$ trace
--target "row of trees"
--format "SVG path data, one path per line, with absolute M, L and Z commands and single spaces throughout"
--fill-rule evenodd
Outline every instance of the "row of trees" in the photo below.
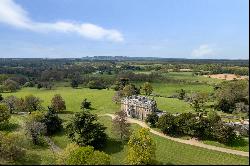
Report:
M 196 114 L 190 113 L 183 113 L 179 115 L 173 115 L 169 113 L 167 113 L 159 117 L 154 113 L 150 114 L 147 118 L 146 121 L 148 124 L 149 122 L 152 127 L 158 127 L 163 133 L 174 136 L 184 136 L 186 135 L 194 137 L 201 139 L 210 140 L 215 140 L 222 143 L 227 144 L 232 144 L 236 140 L 239 138 L 233 128 L 223 123 L 219 115 L 214 111 L 210 111 L 207 117 L 200 116 Z

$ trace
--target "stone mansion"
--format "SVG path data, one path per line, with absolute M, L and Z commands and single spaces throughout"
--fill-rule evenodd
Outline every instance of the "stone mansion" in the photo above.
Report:
M 121 110 L 125 111 L 128 117 L 136 118 L 139 119 L 144 120 L 147 116 L 147 115 L 157 111 L 157 105 L 155 100 L 149 99 L 148 97 L 142 96 L 138 96 L 134 95 L 132 96 L 126 97 L 121 100 Z

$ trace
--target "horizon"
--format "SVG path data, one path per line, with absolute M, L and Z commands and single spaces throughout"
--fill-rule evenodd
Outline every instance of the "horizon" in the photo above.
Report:
M 56 59 L 92 57 L 95 56 L 126 57 L 188 59 L 249 60 L 249 0 L 223 0 L 219 1 L 213 0 L 206 0 L 202 1 L 194 0 L 187 1 L 183 0 L 160 0 L 156 1 L 150 0 L 145 2 L 141 0 L 135 1 L 131 0 L 125 1 L 105 0 L 107 1 L 87 0 L 84 1 L 80 0 L 71 1 L 63 0 L 49 0 L 37 1 L 32 3 L 28 0 L 0 0 L 0 58 L 39 58 Z

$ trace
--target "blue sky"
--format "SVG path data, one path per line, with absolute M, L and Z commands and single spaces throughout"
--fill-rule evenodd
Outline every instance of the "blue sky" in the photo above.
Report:
M 248 59 L 249 51 L 249 0 L 38 0 L 34 1 L 30 0 L 0 0 L 0 57 L 23 57 L 70 58 L 88 56 L 142 56 L 176 58 L 200 58 L 233 59 Z

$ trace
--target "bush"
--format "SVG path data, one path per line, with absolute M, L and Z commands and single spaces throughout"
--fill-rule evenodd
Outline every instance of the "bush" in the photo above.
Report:
M 19 159 L 25 156 L 25 151 L 20 145 L 22 144 L 22 140 L 19 134 L 13 133 L 8 134 L 4 135 L 0 133 L 0 158 L 4 160 L 14 161 Z
M 25 125 L 26 130 L 28 135 L 29 135 L 31 139 L 33 144 L 36 145 L 44 145 L 45 141 L 44 143 L 44 139 L 43 137 L 46 132 L 46 128 L 45 124 L 44 124 L 40 122 L 32 121 L 30 122 L 26 122 Z
M 58 154 L 57 159 L 57 163 L 60 165 L 66 165 L 67 163 L 66 161 L 73 152 L 78 148 L 80 147 L 76 144 L 72 143 L 71 143 L 69 144 L 68 144 L 66 148 Z
M 156 127 L 156 123 L 158 122 L 159 116 L 158 117 L 157 113 L 153 112 L 153 113 L 147 115 L 147 117 L 145 121 L 147 122 L 145 123 L 150 123 L 151 128 L 152 127 Z
M 10 118 L 10 113 L 6 105 L 4 104 L 0 104 L 0 123 L 8 122 Z
M 81 108 L 82 110 L 86 109 L 90 109 L 91 103 L 92 102 L 87 101 L 86 97 L 82 102 L 81 104 Z
M 214 127 L 213 134 L 214 140 L 215 138 L 218 142 L 226 144 L 230 144 L 229 145 L 234 142 L 237 138 L 237 136 L 235 132 L 233 127 L 221 124 L 220 122 L 219 124 L 218 124 Z
M 161 129 L 161 131 L 165 134 L 175 134 L 176 132 L 176 128 L 175 124 L 174 120 L 175 122 L 175 117 L 171 114 L 170 113 L 166 113 L 166 114 L 161 116 L 158 121 L 157 127 Z
M 66 164 L 71 165 L 110 165 L 110 156 L 107 154 L 103 152 L 97 151 L 95 151 L 93 147 L 89 146 L 85 147 L 80 147 L 75 150 L 70 154 L 66 160 Z
M 45 124 L 47 131 L 46 129 L 46 134 L 48 135 L 52 135 L 59 131 L 63 128 L 62 123 L 62 119 L 60 119 L 54 110 L 54 109 L 49 107 L 48 110 L 48 111 L 43 117 L 41 121 L 44 125 Z

